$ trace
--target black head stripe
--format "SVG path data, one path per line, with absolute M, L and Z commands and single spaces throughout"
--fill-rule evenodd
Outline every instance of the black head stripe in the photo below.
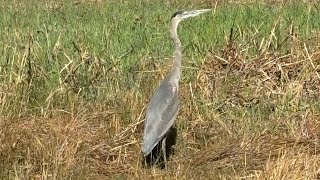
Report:
M 172 16 L 171 19 L 175 17 L 180 14 L 183 14 L 184 11 L 179 11 L 175 12 Z

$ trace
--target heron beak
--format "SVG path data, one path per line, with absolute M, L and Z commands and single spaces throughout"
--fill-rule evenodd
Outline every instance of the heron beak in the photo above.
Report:
M 194 17 L 206 12 L 211 11 L 211 9 L 203 9 L 199 10 L 188 11 L 184 14 L 182 15 L 182 19 L 185 19 L 190 17 Z
M 199 14 L 197 15 L 207 12 L 212 10 L 210 9 L 203 9 L 201 10 L 194 10 Z

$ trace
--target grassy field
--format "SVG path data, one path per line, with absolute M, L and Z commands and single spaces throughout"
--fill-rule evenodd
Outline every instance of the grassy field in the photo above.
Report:
M 123 1 L 12 1 L 4 0 L 0 6 L 0 179 L 320 179 L 320 157 L 319 152 L 320 124 L 320 3 L 307 1 L 267 1 L 253 2 L 248 0 L 224 2 L 206 1 L 194 2 L 190 0 L 157 2 L 147 0 Z M 181 104 L 175 126 L 179 129 L 175 154 L 169 161 L 168 170 L 142 167 L 140 146 L 142 139 L 145 111 L 151 96 L 170 68 L 173 57 L 173 49 L 169 34 L 170 17 L 176 10 L 212 8 L 212 12 L 180 23 L 179 33 L 183 46 L 182 79 L 180 85 Z

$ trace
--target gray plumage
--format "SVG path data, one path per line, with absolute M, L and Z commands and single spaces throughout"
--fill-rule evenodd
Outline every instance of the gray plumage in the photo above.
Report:
M 181 70 L 181 60 L 182 56 L 181 49 L 181 43 L 178 37 L 177 32 L 177 28 L 180 21 L 187 18 L 196 16 L 202 13 L 210 11 L 210 9 L 202 9 L 204 10 L 183 11 L 179 11 L 173 14 L 171 21 L 171 30 L 170 28 L 171 37 L 174 43 L 175 48 L 173 65 L 167 77 L 161 82 L 160 86 L 152 97 L 147 109 L 142 150 L 145 158 L 152 153 L 154 148 L 162 141 L 162 148 L 163 158 L 166 162 L 166 154 L 165 150 L 166 140 L 166 136 L 173 124 L 176 117 L 178 113 L 179 105 L 179 85 Z

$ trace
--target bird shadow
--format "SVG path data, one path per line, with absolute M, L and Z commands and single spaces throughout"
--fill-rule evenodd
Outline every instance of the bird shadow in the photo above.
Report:
M 165 149 L 166 153 L 166 157 L 167 161 L 169 160 L 170 156 L 174 155 L 174 149 L 172 146 L 176 144 L 177 134 L 177 128 L 173 127 L 171 127 L 167 133 L 159 142 L 153 149 L 150 154 L 149 154 L 142 159 L 142 164 L 146 167 L 156 166 L 164 170 L 166 161 L 165 163 L 164 155 L 162 151 L 162 141 L 165 137 L 166 139 L 165 143 L 166 143 Z

